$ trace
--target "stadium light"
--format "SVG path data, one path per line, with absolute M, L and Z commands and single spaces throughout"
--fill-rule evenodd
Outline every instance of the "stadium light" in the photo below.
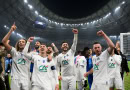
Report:
M 27 0 L 24 0 L 25 3 L 27 3 Z
M 37 24 L 42 25 L 43 25 L 43 22 L 41 22 L 37 21 Z
M 18 36 L 22 38 L 23 36 L 21 34 L 17 33 Z
M 33 9 L 33 6 L 29 4 L 28 3 L 28 7 L 31 9 Z
M 116 13 L 120 8 L 120 6 L 118 6 L 115 10 Z
M 38 11 L 34 11 L 36 12 L 34 13 L 38 15 Z
M 125 4 L 125 1 L 124 1 L 120 4 Z
M 5 28 L 8 26 L 4 25 Z
M 43 18 L 42 14 L 41 16 L 40 14 L 39 17 Z

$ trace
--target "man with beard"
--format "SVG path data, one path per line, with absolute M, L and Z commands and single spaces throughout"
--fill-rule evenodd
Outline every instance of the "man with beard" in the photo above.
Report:
M 76 74 L 75 70 L 76 68 L 74 64 L 74 57 L 76 50 L 77 43 L 78 31 L 77 29 L 73 29 L 72 31 L 74 34 L 74 40 L 70 50 L 69 51 L 69 46 L 67 42 L 63 42 L 61 46 L 62 52 L 63 53 L 59 54 L 57 60 L 58 58 L 57 62 L 59 69 L 60 67 L 61 65 L 61 76 L 59 76 L 59 80 L 61 80 L 61 89 L 64 90 L 76 90 Z
M 34 50 L 32 51 L 37 52 L 39 53 L 39 47 L 41 44 L 41 42 L 40 41 L 36 41 L 35 43 Z
M 5 70 L 5 66 L 4 57 L 6 54 L 5 48 L 3 44 L 1 42 L 0 44 L 0 86 L 1 90 L 5 90 L 4 76 Z
M 47 49 L 46 45 L 45 44 L 41 44 L 39 48 L 39 54 L 37 55 L 35 55 L 31 53 L 27 53 L 26 49 L 29 47 L 30 42 L 32 42 L 34 38 L 32 37 L 29 38 L 24 50 L 23 49 L 23 54 L 31 61 L 33 61 L 34 65 L 34 69 L 32 77 L 32 82 L 33 80 L 32 86 L 33 84 L 32 90 L 59 90 L 58 77 L 54 62 L 52 59 L 52 56 L 48 54 L 47 56 L 47 52 L 50 53 L 51 51 Z M 56 86 L 55 84 L 55 89 L 53 89 L 51 82 L 52 76 L 50 75 L 53 71 L 54 78 L 55 76 Z
M 41 42 L 40 41 L 36 41 L 35 44 L 33 52 L 36 52 L 38 55 L 39 51 L 39 47 L 41 44 Z M 31 62 L 30 69 L 31 75 L 31 79 L 32 77 L 32 76 L 34 64 Z
M 52 59 L 55 64 L 56 67 L 57 63 L 57 58 L 59 51 L 53 42 L 50 47 L 49 45 L 47 48 L 47 55 L 53 56 L 52 57 Z M 51 76 L 52 80 L 51 78 L 52 87 L 53 89 L 51 90 L 55 90 L 56 83 L 54 74 L 52 73 L 54 72 L 51 72 Z
M 102 53 L 102 47 L 100 43 L 99 42 L 95 42 L 93 45 L 93 49 L 96 55 L 95 56 L 94 55 L 92 59 L 93 63 L 93 67 L 90 71 L 86 72 L 85 76 L 84 74 L 85 77 L 92 73 L 93 73 L 93 82 L 91 90 L 109 90 L 109 85 L 108 81 L 109 83 L 108 68 L 108 60 L 110 56 L 111 55 L 114 48 L 115 47 L 113 43 L 105 33 L 101 30 L 102 31 L 98 31 L 97 34 L 98 36 L 102 36 L 106 41 L 108 45 L 108 48 L 104 51 Z
M 12 58 L 13 62 L 12 60 L 11 76 L 11 90 L 22 90 L 20 89 L 25 90 L 29 90 L 29 84 L 30 78 L 29 73 L 30 75 L 29 70 L 30 62 L 25 60 L 28 59 L 24 57 L 22 53 L 23 50 L 26 44 L 26 40 L 24 39 L 20 39 L 16 44 L 15 48 L 11 46 L 8 42 L 10 35 L 11 37 L 12 32 L 16 30 L 16 26 L 15 23 L 14 23 L 11 28 L 10 30 L 3 39 L 2 42 L 6 48 L 11 54 Z M 28 52 L 28 49 L 27 50 Z

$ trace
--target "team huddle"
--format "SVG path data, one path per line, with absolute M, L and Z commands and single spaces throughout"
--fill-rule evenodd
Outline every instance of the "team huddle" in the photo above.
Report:
M 61 80 L 61 90 L 76 90 L 76 84 L 78 85 L 78 89 L 80 90 L 84 90 L 84 87 L 86 83 L 87 77 L 88 77 L 89 89 L 94 90 L 113 90 L 114 86 L 116 89 L 121 90 L 123 89 L 123 83 L 120 72 L 121 65 L 122 59 L 120 55 L 115 54 L 115 46 L 114 44 L 109 38 L 102 30 L 97 32 L 97 35 L 103 37 L 107 43 L 108 47 L 105 51 L 102 52 L 102 47 L 100 43 L 96 41 L 93 45 L 93 47 L 94 55 L 91 56 L 92 66 L 92 67 L 87 70 L 86 71 L 86 67 L 90 67 L 86 59 L 86 57 L 81 54 L 75 57 L 77 43 L 78 41 L 78 30 L 76 29 L 71 30 L 74 34 L 74 39 L 71 48 L 67 42 L 63 42 L 61 45 L 62 52 L 59 55 L 59 52 L 57 48 L 53 42 L 52 45 L 48 46 L 44 43 L 40 43 L 38 47 L 34 50 L 30 50 L 30 45 L 32 41 L 33 43 L 34 37 L 30 37 L 27 41 L 25 39 L 21 39 L 17 42 L 15 47 L 11 46 L 9 43 L 9 39 L 12 33 L 12 32 L 16 30 L 16 26 L 17 25 L 13 24 L 10 30 L 7 34 L 3 39 L 2 42 L 6 48 L 10 53 L 12 57 L 11 79 L 11 90 L 59 90 L 59 80 Z M 33 63 L 34 65 L 32 75 L 30 73 L 30 64 Z M 92 80 L 89 77 L 92 77 L 89 75 L 93 75 Z

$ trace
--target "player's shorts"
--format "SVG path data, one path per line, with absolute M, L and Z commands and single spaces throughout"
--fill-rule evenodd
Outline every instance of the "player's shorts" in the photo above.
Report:
M 120 78 L 110 78 L 109 85 L 110 88 L 115 86 L 116 89 L 122 89 L 122 79 Z
M 91 90 L 109 90 L 109 86 L 108 82 L 106 83 L 102 83 L 98 82 L 100 83 L 94 83 L 93 81 L 92 85 Z
M 22 90 L 20 89 L 25 90 L 29 90 L 29 80 L 25 79 L 20 80 L 22 79 L 11 79 L 11 90 Z

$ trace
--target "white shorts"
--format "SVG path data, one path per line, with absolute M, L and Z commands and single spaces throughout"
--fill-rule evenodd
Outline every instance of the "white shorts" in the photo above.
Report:
M 109 90 L 109 84 L 105 84 L 99 83 L 98 84 L 92 83 L 92 85 L 91 90 Z
M 70 76 L 72 77 L 62 77 L 61 84 L 61 90 L 76 90 L 76 77 L 74 76 Z
M 114 87 L 114 85 L 116 89 L 122 89 L 122 79 L 120 78 L 110 78 L 109 84 L 110 88 Z
M 20 89 L 25 90 L 29 90 L 29 80 L 27 79 L 21 79 L 23 80 L 17 79 L 11 79 L 11 90 L 22 90 Z
M 52 90 L 52 88 L 50 87 L 42 87 L 35 85 L 33 85 L 32 88 L 32 90 Z

